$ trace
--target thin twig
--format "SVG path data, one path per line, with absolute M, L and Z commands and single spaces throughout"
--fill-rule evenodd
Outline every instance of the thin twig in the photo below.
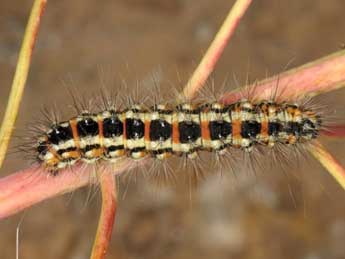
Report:
M 344 189 L 345 189 L 345 170 L 341 165 L 325 148 L 321 143 L 317 142 L 317 143 L 313 149 L 311 149 L 311 152 L 314 157 L 319 161 Z
M 105 171 L 100 173 L 99 177 L 99 181 L 102 195 L 102 206 L 96 237 L 93 246 L 92 253 L 90 259 L 102 259 L 105 257 L 111 238 L 112 231 L 115 218 L 116 208 L 117 205 L 115 177 L 112 173 L 113 172 Z
M 183 94 L 186 99 L 192 99 L 200 88 L 203 86 L 207 79 L 214 69 L 215 66 L 220 57 L 234 32 L 242 17 L 245 13 L 250 4 L 251 4 L 252 0 L 237 0 L 232 8 L 214 39 L 203 58 L 186 85 L 183 90 Z
M 32 54 L 35 44 L 42 15 L 44 11 L 47 0 L 35 0 L 34 4 L 32 8 L 28 23 L 26 29 L 23 41 L 18 60 L 10 94 L 6 110 L 1 127 L 0 132 L 0 169 L 2 165 L 8 148 L 9 141 L 14 127 L 18 112 L 29 70 Z

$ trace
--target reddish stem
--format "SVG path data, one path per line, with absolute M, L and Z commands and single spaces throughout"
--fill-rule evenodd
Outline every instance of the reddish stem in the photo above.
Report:
M 327 127 L 327 130 L 322 130 L 320 133 L 325 136 L 330 137 L 334 137 L 338 138 L 345 137 L 345 125 L 332 125 Z
M 54 176 L 45 171 L 42 167 L 34 166 L 0 179 L 0 219 L 10 216 L 24 209 L 42 201 L 74 190 L 86 185 L 96 182 L 95 176 L 93 175 L 95 171 L 95 167 L 91 166 L 84 167 L 80 165 L 76 165 L 71 169 L 61 170 L 58 175 Z M 106 167 L 105 169 L 111 170 L 113 174 L 118 174 L 127 169 L 129 166 L 128 160 L 119 163 L 115 168 Z
M 263 99 L 271 99 L 277 89 L 277 96 L 282 97 L 286 100 L 290 98 L 294 98 L 308 95 L 313 96 L 335 90 L 345 86 L 345 51 L 340 51 L 333 54 L 288 71 L 277 76 L 272 77 L 257 83 L 250 93 L 255 97 Z M 231 103 L 237 101 L 247 94 L 248 89 L 242 87 L 223 96 L 222 101 L 226 103 Z
M 117 203 L 116 194 L 116 190 L 115 177 L 112 173 L 108 171 L 103 171 L 99 177 L 99 181 L 101 189 L 102 197 L 102 208 L 96 235 L 91 256 L 90 259 L 104 259 L 111 239 L 111 236 L 115 218 L 116 208 Z

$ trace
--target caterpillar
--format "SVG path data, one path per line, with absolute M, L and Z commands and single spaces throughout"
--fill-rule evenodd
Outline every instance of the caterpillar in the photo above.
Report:
M 322 118 L 315 110 L 302 107 L 297 104 L 286 102 L 264 101 L 254 102 L 244 99 L 235 103 L 225 104 L 218 102 L 193 104 L 189 103 L 182 103 L 172 108 L 165 104 L 157 104 L 149 108 L 143 108 L 143 105 L 135 104 L 122 110 L 112 108 L 93 113 L 86 111 L 66 121 L 53 123 L 49 129 L 38 137 L 35 147 L 38 161 L 50 171 L 56 172 L 81 160 L 87 163 L 94 163 L 100 159 L 114 163 L 122 157 L 128 157 L 137 160 L 150 156 L 160 160 L 164 160 L 173 155 L 184 156 L 191 159 L 195 159 L 200 151 L 210 151 L 221 155 L 228 149 L 240 149 L 250 153 L 255 145 L 272 147 L 277 144 L 290 145 L 309 142 L 318 137 L 322 124 Z

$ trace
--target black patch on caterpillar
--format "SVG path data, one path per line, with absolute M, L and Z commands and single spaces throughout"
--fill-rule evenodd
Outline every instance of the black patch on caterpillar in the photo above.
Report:
M 105 118 L 103 121 L 103 136 L 106 138 L 112 138 L 121 136 L 123 133 L 123 124 L 120 119 L 119 120 L 117 116 L 113 116 L 109 118 Z
M 285 130 L 287 134 L 291 134 L 295 136 L 300 136 L 302 132 L 302 127 L 300 123 L 296 122 L 288 122 L 286 126 Z
M 39 142 L 36 148 L 37 152 L 42 155 L 44 156 L 47 153 L 48 149 L 48 142 L 46 141 L 42 142 Z
M 118 146 L 113 145 L 111 147 L 110 145 L 107 149 L 108 152 L 113 152 L 119 150 L 123 150 L 124 149 L 124 145 L 116 145 Z
M 84 153 L 94 149 L 99 149 L 100 147 L 100 145 L 98 144 L 95 144 L 91 145 L 86 145 L 85 148 L 81 149 L 82 153 L 83 151 Z
M 192 121 L 187 121 L 185 122 L 180 122 L 178 126 L 179 130 L 179 139 L 180 143 L 189 143 L 194 142 L 199 138 L 201 137 L 201 130 L 200 125 Z
M 149 136 L 151 141 L 164 141 L 170 138 L 172 134 L 172 128 L 171 124 L 164 120 L 160 119 L 158 120 L 152 120 L 150 123 L 150 129 Z
M 64 127 L 60 125 L 55 125 L 54 127 L 53 125 L 52 131 L 48 133 L 48 142 L 53 144 L 57 145 L 61 142 L 64 142 L 69 140 L 73 138 L 72 130 L 70 126 Z
M 255 139 L 258 134 L 260 133 L 261 129 L 261 124 L 255 121 L 243 121 L 241 125 L 241 135 L 244 139 L 245 138 Z
M 271 136 L 275 136 L 275 137 L 279 135 L 279 132 L 281 132 L 283 127 L 280 123 L 276 122 L 269 122 L 268 125 L 268 135 Z
M 57 154 L 61 155 L 66 152 L 76 151 L 78 149 L 75 147 L 70 147 L 66 149 L 61 149 L 57 151 Z
M 145 151 L 146 151 L 146 148 L 144 147 L 136 147 L 132 149 L 130 149 L 132 155 L 133 152 L 134 153 Z
M 144 135 L 144 123 L 139 119 L 137 119 L 127 118 L 125 122 L 126 124 L 126 135 L 127 139 L 139 139 L 143 137 Z
M 98 122 L 94 120 L 90 117 L 84 117 L 86 118 L 82 118 L 82 120 L 78 121 L 77 124 L 78 135 L 81 137 L 91 136 L 95 136 L 99 134 L 99 131 Z
M 231 123 L 227 122 L 223 120 L 224 121 L 210 121 L 209 124 L 210 136 L 211 140 L 219 140 L 226 139 L 232 132 L 232 127 Z

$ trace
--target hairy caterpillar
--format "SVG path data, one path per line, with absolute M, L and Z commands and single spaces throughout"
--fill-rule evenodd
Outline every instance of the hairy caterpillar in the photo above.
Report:
M 276 144 L 291 145 L 309 142 L 317 137 L 322 123 L 321 117 L 315 110 L 306 108 L 293 103 L 269 101 L 252 102 L 247 100 L 241 100 L 234 103 L 226 105 L 219 102 L 194 104 L 184 103 L 172 108 L 165 104 L 157 104 L 150 108 L 143 108 L 143 105 L 136 104 L 122 110 L 111 108 L 95 113 L 84 111 L 79 115 L 66 121 L 55 123 L 37 139 L 35 147 L 38 161 L 50 171 L 55 171 L 72 165 L 81 160 L 87 163 L 93 163 L 98 160 L 104 160 L 113 163 L 125 156 L 138 160 L 148 156 L 163 160 L 173 155 L 183 156 L 193 159 L 197 157 L 200 150 L 215 152 L 220 155 L 229 149 L 242 149 L 246 152 L 250 152 L 256 145 L 272 147 Z

